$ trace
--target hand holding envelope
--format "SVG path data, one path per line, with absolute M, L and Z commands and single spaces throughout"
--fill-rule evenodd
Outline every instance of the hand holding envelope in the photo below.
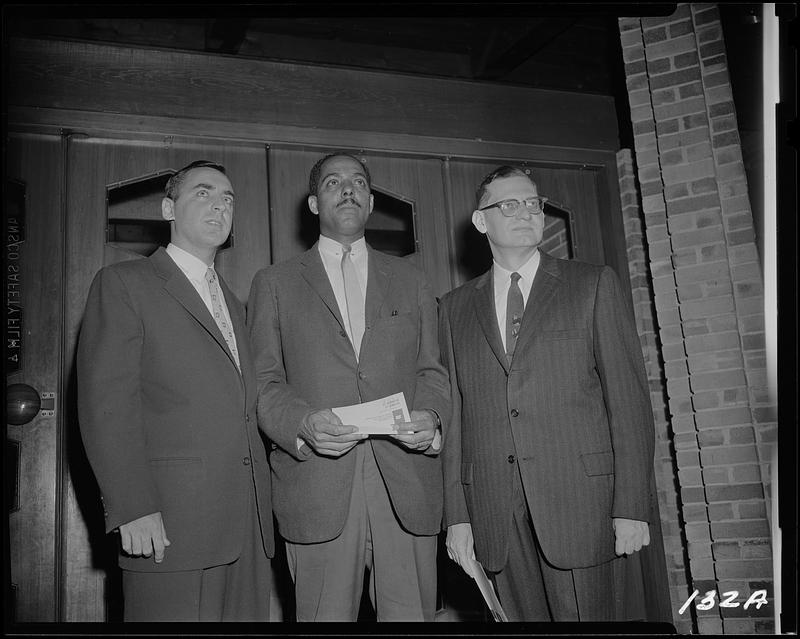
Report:
M 380 399 L 351 406 L 332 408 L 333 412 L 343 423 L 357 427 L 358 432 L 373 435 L 390 435 L 411 451 L 417 452 L 427 450 L 434 438 L 437 426 L 430 411 L 416 410 L 409 413 L 404 394 L 400 392 Z
M 329 408 L 312 412 L 304 419 L 298 434 L 298 450 L 300 450 L 303 443 L 306 443 L 319 454 L 330 457 L 338 457 L 346 453 L 368 435 L 359 432 L 356 427 L 342 423 L 338 416 Z

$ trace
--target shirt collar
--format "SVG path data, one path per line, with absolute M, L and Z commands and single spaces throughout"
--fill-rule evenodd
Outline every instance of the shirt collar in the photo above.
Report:
M 174 244 L 169 243 L 166 250 L 169 255 L 187 276 L 190 279 L 200 281 L 204 280 L 209 265 L 206 264 L 200 259 Z
M 325 254 L 337 257 L 341 257 L 343 253 L 342 244 L 335 240 L 323 235 L 320 235 L 318 245 L 320 251 Z M 351 244 L 351 254 L 352 258 L 358 257 L 362 251 L 366 251 L 367 246 L 363 236 Z
M 540 253 L 537 247 L 537 249 L 528 261 L 515 271 L 510 271 L 502 267 L 495 261 L 493 261 L 493 269 L 495 285 L 506 284 L 510 278 L 512 272 L 518 272 L 525 282 L 531 283 L 538 267 L 540 259 Z

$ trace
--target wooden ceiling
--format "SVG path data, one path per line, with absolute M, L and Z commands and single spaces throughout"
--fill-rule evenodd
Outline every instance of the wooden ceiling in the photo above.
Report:
M 406 2 L 319 3 L 297 2 L 212 5 L 203 3 L 150 5 L 24 4 L 3 6 L 4 39 L 15 35 L 101 42 L 311 64 L 341 66 L 614 96 L 616 101 L 623 146 L 632 144 L 617 18 L 672 15 L 676 3 L 534 3 L 524 2 Z M 741 128 L 756 129 L 760 122 L 760 75 L 760 21 L 762 5 L 755 3 L 719 3 L 719 7 L 727 46 L 729 65 Z
M 610 95 L 618 91 L 622 68 L 616 17 L 627 15 L 670 15 L 676 4 L 590 4 L 472 3 L 318 4 L 291 2 L 267 5 L 164 5 L 160 6 L 90 5 L 17 6 L 6 21 L 6 35 L 64 38 L 186 50 L 284 61 L 354 67 Z

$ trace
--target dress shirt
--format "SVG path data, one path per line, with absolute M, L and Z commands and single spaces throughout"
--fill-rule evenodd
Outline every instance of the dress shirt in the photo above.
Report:
M 505 330 L 506 322 L 507 298 L 512 272 L 517 272 L 521 276 L 518 283 L 523 297 L 523 302 L 527 307 L 527 302 L 540 261 L 540 254 L 538 248 L 528 261 L 515 271 L 506 270 L 495 261 L 493 263 L 493 278 L 495 310 L 500 334 L 504 349 L 507 350 Z
M 208 284 L 205 278 L 208 267 L 213 267 L 213 263 L 208 265 L 200 259 L 177 246 L 171 243 L 166 248 L 167 253 L 186 276 L 200 296 L 213 319 L 213 310 L 211 297 Z M 232 326 L 231 320 L 225 299 L 223 294 L 221 299 L 222 309 L 229 326 Z M 235 343 L 235 335 L 232 335 Z

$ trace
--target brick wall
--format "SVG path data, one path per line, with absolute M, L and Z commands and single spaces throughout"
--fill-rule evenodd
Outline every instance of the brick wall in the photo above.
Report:
M 776 433 L 775 412 L 769 401 L 766 378 L 762 281 L 720 21 L 716 4 L 680 4 L 670 17 L 620 18 L 619 24 L 634 136 L 635 156 L 620 155 L 620 177 L 637 320 L 652 387 L 658 434 L 656 467 L 676 628 L 704 633 L 773 632 L 773 605 L 743 607 L 752 592 L 766 588 L 770 603 L 773 597 L 769 522 L 769 459 Z M 700 611 L 692 603 L 681 616 L 677 610 L 693 591 L 717 591 L 717 604 Z M 719 593 L 738 591 L 737 607 L 719 606 Z M 641 210 L 633 202 L 637 176 Z

